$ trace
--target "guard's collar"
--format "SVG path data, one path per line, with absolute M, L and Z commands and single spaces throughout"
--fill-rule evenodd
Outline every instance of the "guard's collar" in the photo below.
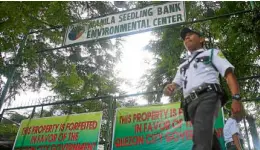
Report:
M 196 53 L 205 51 L 206 50 L 202 48 L 200 49 L 199 49 L 195 51 L 192 52 L 188 51 L 188 55 L 189 57 L 195 55 Z

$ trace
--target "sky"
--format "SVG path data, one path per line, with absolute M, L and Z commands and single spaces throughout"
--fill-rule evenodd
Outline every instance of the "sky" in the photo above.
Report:
M 121 83 L 120 88 L 126 92 L 126 94 L 131 94 L 135 93 L 142 92 L 140 88 L 138 88 L 141 77 L 146 73 L 147 69 L 151 68 L 152 67 L 153 59 L 153 55 L 148 51 L 143 48 L 150 42 L 148 41 L 152 39 L 152 37 L 151 32 L 146 32 L 140 34 L 127 36 L 125 39 L 126 39 L 125 43 L 123 44 L 124 48 L 122 50 L 123 54 L 121 60 L 122 61 L 118 63 L 116 67 L 116 71 L 119 71 L 118 77 L 119 77 L 123 78 L 131 84 L 122 84 Z M 147 104 L 146 100 L 138 100 L 137 102 L 140 104 Z

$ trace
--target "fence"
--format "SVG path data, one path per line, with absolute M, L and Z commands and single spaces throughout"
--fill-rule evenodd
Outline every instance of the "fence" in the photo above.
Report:
M 60 100 L 56 101 L 58 97 L 54 98 L 47 98 L 39 103 L 40 104 L 31 103 L 31 105 L 23 106 L 8 108 L 3 109 L 1 116 L 2 120 L 1 119 L 2 124 L 14 124 L 18 127 L 21 120 L 29 118 L 37 118 L 54 116 L 58 116 L 72 114 L 76 114 L 90 112 L 103 111 L 103 115 L 100 134 L 100 147 L 104 147 L 105 150 L 109 149 L 109 148 L 112 143 L 113 127 L 115 112 L 116 108 L 121 107 L 130 107 L 140 105 L 154 104 L 154 100 L 152 98 L 148 104 L 147 98 L 149 94 L 151 98 L 152 96 L 162 91 L 152 91 L 154 92 L 140 93 L 118 96 L 108 96 L 89 98 L 84 99 L 80 100 L 71 101 L 67 100 Z M 246 139 L 252 140 L 249 135 L 247 125 L 243 125 L 243 134 Z M 249 140 L 245 140 L 245 144 L 248 149 L 251 149 L 252 145 L 252 141 L 250 144 Z M 244 121 L 245 124 L 249 122 Z M 14 131 L 13 137 L 16 133 Z M 20 114 L 24 113 L 24 115 Z
M 33 118 L 37 118 L 55 116 L 84 113 L 88 112 L 92 112 L 103 111 L 103 115 L 101 127 L 99 144 L 104 146 L 107 150 L 112 140 L 112 130 L 114 118 L 115 111 L 117 107 L 125 107 L 137 105 L 138 103 L 134 102 L 132 104 L 133 100 L 131 97 L 143 96 L 144 95 L 158 93 L 156 92 L 149 92 L 147 93 L 140 93 L 120 96 L 116 97 L 110 96 L 97 97 L 78 100 L 73 101 L 65 100 L 56 100 L 60 97 L 48 97 L 44 99 L 40 99 L 31 101 L 25 103 L 30 105 L 25 105 L 21 104 L 16 107 L 7 108 L 3 109 L 1 116 L 1 122 L 5 124 L 14 124 L 18 127 L 23 119 Z M 143 97 L 143 101 L 145 101 Z

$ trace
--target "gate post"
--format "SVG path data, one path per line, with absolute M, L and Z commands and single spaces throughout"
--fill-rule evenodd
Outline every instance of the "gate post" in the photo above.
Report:
M 243 118 L 244 128 L 245 126 L 246 137 L 248 145 L 248 149 L 251 150 L 250 141 L 249 140 L 249 136 L 246 124 L 245 119 L 246 118 Z
M 0 115 L 0 124 L 2 121 L 5 110 L 4 108 L 2 112 Z
M 115 117 L 117 105 L 116 104 L 116 97 L 113 97 L 111 104 L 112 102 L 112 108 L 110 112 L 111 112 L 111 127 L 110 132 L 111 130 L 110 139 L 109 150 L 111 150 L 113 139 L 112 140 L 113 136 L 114 128 L 115 120 L 116 115 Z
M 113 121 L 113 111 L 114 113 L 113 108 L 113 104 L 114 98 L 115 97 L 111 96 L 108 101 L 108 110 L 107 108 L 108 116 L 107 125 L 106 132 L 107 130 L 106 139 L 105 146 L 105 150 L 109 150 L 111 147 L 111 139 L 112 129 L 113 127 L 111 126 Z
M 42 117 L 43 113 L 43 104 L 41 107 L 40 119 Z
M 36 107 L 34 106 L 31 114 L 30 118 L 31 120 L 34 116 Z

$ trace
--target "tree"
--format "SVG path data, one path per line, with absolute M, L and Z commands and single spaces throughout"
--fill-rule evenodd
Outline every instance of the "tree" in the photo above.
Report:
M 243 14 L 239 14 L 213 20 L 187 25 L 188 27 L 192 27 L 203 32 L 206 36 L 207 44 L 206 42 L 207 48 L 218 48 L 222 50 L 226 58 L 236 67 L 235 72 L 238 77 L 243 77 L 256 75 L 260 74 L 259 62 L 260 50 L 259 44 L 260 40 L 259 36 L 260 26 L 259 15 L 256 13 L 245 13 Z M 177 70 L 176 69 L 179 64 L 180 57 L 185 53 L 182 42 L 179 37 L 179 33 L 182 26 L 174 26 L 168 27 L 152 32 L 159 38 L 150 42 L 147 46 L 148 50 L 155 54 L 156 63 L 154 64 L 154 68 L 149 72 L 146 75 L 143 82 L 147 91 L 160 90 L 168 83 L 172 81 Z M 186 10 L 186 21 L 192 21 L 202 19 L 208 17 L 222 15 L 239 11 L 250 10 L 250 2 L 193 2 L 185 2 Z M 248 99 L 259 97 L 259 79 L 255 79 L 253 80 L 241 80 L 240 83 L 242 96 Z M 161 99 L 162 93 L 155 95 L 151 102 L 158 101 Z M 259 104 L 254 103 L 257 112 L 259 112 Z M 179 94 L 177 97 L 171 98 L 171 102 L 179 99 Z M 227 92 L 229 91 L 225 82 L 222 82 Z M 253 104 L 247 103 L 248 109 Z M 256 7 L 259 8 L 259 3 L 256 3 Z M 258 133 L 255 129 L 253 133 Z M 260 115 L 254 115 L 256 118 Z M 230 104 L 226 107 L 230 108 Z M 148 98 L 149 101 L 152 98 Z
M 0 35 L 1 55 L 0 59 L 1 87 L 6 83 L 2 80 L 11 78 L 11 72 L 15 67 L 16 70 L 7 95 L 5 101 L 9 100 L 13 100 L 15 96 L 22 90 L 32 89 L 38 91 L 42 88 L 47 88 L 56 93 L 59 97 L 56 101 L 67 100 L 73 101 L 85 98 L 109 95 L 120 92 L 117 86 L 119 82 L 115 77 L 113 70 L 115 63 L 120 59 L 121 51 L 121 39 L 92 41 L 81 45 L 52 51 L 38 52 L 42 50 L 61 46 L 62 42 L 62 38 L 65 33 L 67 26 L 74 22 L 83 21 L 81 20 L 104 15 L 118 11 L 116 7 L 109 2 L 85 1 L 87 2 L 1 2 L 0 9 Z M 104 120 L 108 120 L 108 102 L 99 100 L 94 101 L 88 101 L 83 104 L 74 106 L 64 105 L 56 106 L 51 108 L 50 112 L 43 113 L 46 115 L 52 115 L 56 112 L 61 114 L 78 113 L 87 112 L 100 111 L 104 111 Z M 105 134 L 107 132 L 102 132 L 101 135 Z M 88 16 L 84 18 L 81 16 Z
M 19 129 L 18 124 L 22 122 L 21 121 L 27 118 L 27 117 L 16 112 L 9 112 L 9 116 L 11 116 L 7 119 L 8 118 L 1 118 L 0 129 L 0 140 L 3 141 L 8 141 L 12 140 L 14 141 L 16 137 L 18 130 Z
M 2 77 L 8 79 L 13 68 L 18 68 L 14 75 L 14 79 L 10 86 L 6 100 L 11 100 L 21 89 L 25 91 L 26 89 L 30 88 L 34 90 L 38 90 L 42 87 L 50 88 L 67 99 L 78 99 L 84 97 L 89 97 L 112 93 L 117 91 L 116 86 L 117 84 L 112 70 L 114 65 L 120 57 L 120 40 L 116 39 L 113 43 L 109 40 L 94 41 L 84 45 L 58 50 L 41 53 L 37 53 L 38 51 L 62 45 L 62 37 L 65 31 L 65 27 L 71 23 L 82 19 L 81 15 L 84 13 L 91 17 L 111 13 L 118 10 L 108 2 L 20 2 L 1 2 L 0 10 L 1 12 L 1 23 L 0 34 L 3 38 L 0 39 L 1 47 L 1 60 L 0 69 Z M 22 37 L 26 37 L 27 33 L 47 28 L 56 27 L 63 27 L 50 30 L 46 30 L 28 35 L 25 46 L 20 53 L 16 52 L 21 45 Z M 18 63 L 14 63 L 15 59 L 19 59 Z M 16 13 L 16 10 L 20 10 L 20 13 Z M 5 83 L 1 80 L 2 85 Z M 19 28 L 15 27 L 19 24 Z M 14 54 L 18 55 L 16 58 Z
M 255 14 L 246 13 L 246 14 L 240 15 L 228 18 L 229 22 L 226 22 L 224 18 L 214 22 L 213 29 L 216 33 L 215 34 L 219 42 L 219 46 L 225 53 L 225 55 L 231 62 L 236 68 L 236 73 L 238 77 L 243 77 L 250 76 L 259 75 L 260 71 L 259 64 L 257 64 L 259 60 L 259 55 L 260 51 L 259 42 L 260 41 L 259 34 L 254 34 L 259 31 L 260 27 L 260 22 L 253 22 Z M 240 81 L 240 85 L 243 96 L 247 99 L 251 99 L 259 96 L 259 78 L 254 80 L 248 80 Z M 237 3 L 228 2 L 224 3 L 221 3 L 221 9 L 218 10 L 217 14 L 222 14 L 237 11 L 250 9 L 249 3 Z M 259 143 L 255 142 L 259 138 L 255 126 L 254 119 L 249 118 L 254 118 L 248 110 L 248 115 L 246 118 L 249 124 L 249 129 L 254 142 L 254 146 L 256 149 L 259 147 Z M 248 103 L 246 105 L 249 110 L 252 104 Z M 257 106 L 256 102 L 254 106 Z M 258 114 L 253 116 L 259 116 Z
M 27 117 L 16 112 L 14 113 L 12 113 L 10 117 L 10 120 L 15 121 L 13 122 L 21 123 L 22 120 L 27 119 Z
M 152 41 L 147 45 L 146 49 L 154 53 L 155 57 L 155 61 L 154 68 L 147 73 L 144 77 L 144 81 L 141 83 L 146 85 L 146 90 L 147 92 L 154 91 L 154 90 L 158 91 L 162 90 L 164 86 L 168 83 L 172 82 L 174 76 L 177 70 L 177 66 L 179 65 L 180 57 L 181 56 L 186 53 L 185 52 L 184 47 L 181 40 L 180 40 L 178 32 L 179 34 L 181 27 L 182 26 L 171 26 L 173 27 L 168 27 L 162 28 L 153 32 L 154 36 L 159 38 L 157 39 Z M 188 2 L 185 4 L 186 8 L 187 21 L 191 21 L 196 17 L 200 16 L 200 8 L 195 4 L 198 2 Z M 148 99 L 152 104 L 154 101 L 159 102 L 162 96 L 162 93 L 158 93 L 160 94 L 152 95 L 150 96 L 154 96 L 154 98 L 150 97 Z M 176 99 L 179 100 L 181 97 L 179 93 Z M 198 10 L 195 12 L 189 12 L 194 9 Z M 172 102 L 175 99 L 171 99 Z

